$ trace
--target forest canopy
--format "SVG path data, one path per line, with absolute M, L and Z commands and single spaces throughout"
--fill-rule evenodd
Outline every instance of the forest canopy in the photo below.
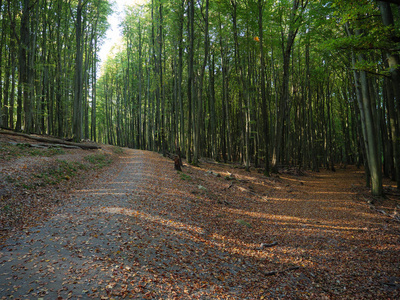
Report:
M 400 47 L 400 1 L 350 0 L 318 1 L 292 0 L 149 0 L 147 4 L 128 6 L 122 22 L 123 43 L 115 55 L 109 57 L 98 73 L 98 51 L 108 26 L 107 17 L 112 11 L 112 4 L 104 0 L 31 0 L 9 1 L 0 0 L 1 31 L 0 44 L 0 126 L 28 133 L 39 133 L 62 137 L 73 137 L 75 141 L 86 139 L 117 145 L 166 153 L 180 151 L 189 163 L 197 165 L 201 156 L 221 161 L 241 162 L 248 171 L 251 166 L 262 168 L 266 176 L 286 165 L 317 170 L 322 167 L 334 170 L 335 165 L 357 164 L 364 166 L 373 195 L 382 195 L 382 176 L 392 177 L 400 187 L 399 146 L 400 98 L 399 55 Z

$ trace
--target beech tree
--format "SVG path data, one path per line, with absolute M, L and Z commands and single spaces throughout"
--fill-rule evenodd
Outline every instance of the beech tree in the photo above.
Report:
M 108 1 L 102 0 L 93 1 L 89 0 L 54 1 L 42 0 L 23 0 L 19 1 L 0 1 L 1 24 L 0 55 L 1 64 L 0 81 L 1 85 L 0 102 L 0 126 L 30 133 L 43 133 L 61 137 L 73 137 L 78 140 L 84 137 L 89 138 L 90 126 L 88 122 L 90 117 L 89 102 L 93 102 L 91 113 L 95 117 L 95 95 L 90 92 L 95 90 L 93 85 L 95 81 L 97 60 L 96 53 L 107 28 L 107 16 L 111 11 L 111 7 Z M 96 138 L 93 132 L 91 138 Z

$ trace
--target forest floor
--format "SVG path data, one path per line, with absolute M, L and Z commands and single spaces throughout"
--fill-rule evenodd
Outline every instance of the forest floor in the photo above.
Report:
M 171 160 L 153 152 L 102 146 L 102 150 L 38 149 L 9 143 L 26 143 L 25 139 L 0 134 L 0 299 L 277 299 L 400 299 L 400 224 L 396 208 L 400 203 L 393 182 L 385 182 L 386 199 L 375 199 L 375 205 L 367 203 L 372 200 L 364 186 L 364 172 L 351 166 L 334 172 L 323 170 L 319 173 L 305 172 L 301 174 L 287 170 L 268 178 L 254 170 L 247 172 L 238 165 L 203 161 L 196 167 L 185 164 L 182 172 L 175 171 Z

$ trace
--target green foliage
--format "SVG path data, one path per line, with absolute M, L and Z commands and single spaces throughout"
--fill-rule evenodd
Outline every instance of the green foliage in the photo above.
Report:
M 98 170 L 111 164 L 112 160 L 110 155 L 100 153 L 86 156 L 84 162 L 71 161 L 58 159 L 48 167 L 44 168 L 37 172 L 32 171 L 27 172 L 27 174 L 16 177 L 11 175 L 6 176 L 5 181 L 18 187 L 29 190 L 44 186 L 61 184 L 61 182 L 70 180 L 83 171 L 93 169 Z
M 180 179 L 183 180 L 188 181 L 192 180 L 191 176 L 184 173 L 180 171 L 178 171 L 176 172 L 180 175 Z
M 249 223 L 241 219 L 237 219 L 239 220 L 234 221 L 241 225 L 245 226 L 249 228 L 252 228 L 252 225 Z
M 4 143 L 0 143 L 0 157 L 5 160 L 10 160 L 17 157 L 28 156 L 26 155 L 35 156 L 51 157 L 53 156 L 65 154 L 65 150 L 59 147 L 45 148 L 35 148 L 30 146 L 30 144 L 22 143 L 12 144 Z
M 124 153 L 124 149 L 120 147 L 113 147 L 112 149 L 113 153 L 118 154 L 122 154 Z
M 29 154 L 33 156 L 43 156 L 48 157 L 65 154 L 65 150 L 59 147 L 53 147 L 51 148 L 42 149 L 38 149 L 32 148 L 29 152 Z
M 86 170 L 86 166 L 84 164 L 76 162 L 72 162 L 63 160 L 57 160 L 57 165 L 53 166 L 38 174 L 33 175 L 43 180 L 38 185 L 47 185 L 49 184 L 54 185 L 59 183 L 63 180 L 68 180 L 74 176 L 80 170 Z
M 76 25 L 78 1 L 66 1 L 60 0 L 46 1 L 28 1 L 16 0 L 3 3 L 0 8 L 2 40 L 0 52 L 2 64 L 2 70 L 0 76 L 5 102 L 1 101 L 1 108 L 2 126 L 38 133 L 43 133 L 63 137 L 70 134 L 70 125 L 73 117 L 73 113 L 70 103 L 75 94 L 74 83 L 75 60 L 78 48 L 86 50 L 82 58 L 84 62 L 82 71 L 89 77 L 81 83 L 85 90 L 92 90 L 91 82 L 96 75 L 93 61 L 97 60 L 96 54 L 108 27 L 107 17 L 111 12 L 111 2 L 106 0 L 95 0 L 81 1 L 83 5 L 82 14 L 82 36 L 80 45 L 76 44 Z M 29 102 L 21 101 L 24 93 L 28 94 Z M 22 53 L 31 60 L 21 59 Z M 25 78 L 19 72 L 26 72 Z M 90 118 L 88 109 L 86 117 Z M 20 88 L 24 89 L 21 95 Z
M 38 187 L 50 185 L 55 185 L 65 180 L 69 180 L 75 176 L 79 171 L 83 170 L 87 170 L 87 166 L 81 163 L 62 160 L 57 159 L 56 163 L 38 173 L 32 173 L 32 178 L 25 178 L 20 177 L 16 178 L 10 178 L 10 182 L 14 183 L 18 187 L 30 190 Z
M 110 156 L 110 155 L 99 153 L 100 154 L 95 154 L 89 155 L 85 157 L 85 160 L 91 163 L 94 167 L 99 169 L 109 165 L 110 163 L 111 165 L 112 160 Z

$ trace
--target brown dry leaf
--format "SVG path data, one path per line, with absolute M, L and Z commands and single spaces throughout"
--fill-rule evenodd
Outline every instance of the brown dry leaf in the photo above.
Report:
M 268 178 L 254 170 L 247 172 L 238 165 L 202 161 L 199 167 L 184 165 L 182 174 L 174 171 L 173 162 L 156 153 L 126 149 L 124 155 L 93 181 L 81 179 L 64 181 L 68 186 L 39 189 L 15 198 L 22 203 L 28 198 L 41 200 L 30 204 L 32 209 L 23 211 L 25 233 L 13 245 L 10 241 L 2 250 L 0 276 L 0 296 L 21 297 L 31 291 L 47 293 L 45 297 L 77 298 L 82 296 L 91 298 L 106 299 L 113 297 L 151 299 L 155 298 L 230 299 L 396 299 L 400 296 L 399 252 L 399 223 L 390 217 L 399 200 L 394 192 L 370 209 L 365 200 L 366 191 L 363 187 L 363 172 L 350 166 L 334 173 L 327 171 L 317 173 L 305 172 L 300 176 L 287 172 Z M 56 195 L 62 199 L 62 206 L 56 210 L 54 203 L 43 201 L 46 195 Z M 10 277 L 19 288 L 11 294 L 4 285 Z M 32 225 L 42 222 L 43 227 L 30 229 Z M 36 165 L 26 163 L 27 169 L 33 170 Z M 392 190 L 390 182 L 386 182 L 386 190 Z M 73 151 L 66 155 L 77 158 Z M 24 285 L 19 282 L 33 282 Z M 383 209 L 387 214 L 379 213 Z

